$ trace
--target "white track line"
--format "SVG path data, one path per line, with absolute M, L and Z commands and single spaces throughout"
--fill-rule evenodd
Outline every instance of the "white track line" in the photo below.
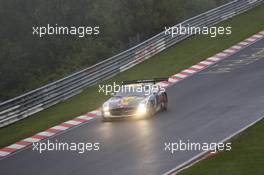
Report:
M 169 175 L 173 173 L 173 174 L 177 173 L 176 174 L 182 170 L 186 168 L 183 168 L 189 165 L 189 164 L 193 165 L 194 164 L 190 164 L 194 161 L 205 155 L 205 154 L 209 152 L 210 151 L 203 151 L 187 161 L 184 162 L 173 169 L 163 174 L 165 175 Z M 255 124 L 263 119 L 264 117 L 260 117 L 260 118 L 253 122 L 252 122 L 239 130 L 236 132 L 230 135 L 219 142 L 217 143 L 224 143 L 232 138 L 237 135 L 244 131 Z M 196 162 L 195 162 L 193 163 L 198 163 Z

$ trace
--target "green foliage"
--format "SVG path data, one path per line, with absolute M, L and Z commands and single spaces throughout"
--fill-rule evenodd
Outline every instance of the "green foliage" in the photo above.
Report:
M 5 100 L 12 97 L 35 88 L 100 61 L 130 47 L 163 30 L 163 26 L 175 24 L 184 19 L 212 8 L 228 0 L 193 0 L 189 1 L 181 0 L 98 0 L 78 0 L 74 1 L 66 0 L 29 0 L 25 1 L 9 0 L 0 0 L 0 101 Z M 32 26 L 46 26 L 47 24 L 63 26 L 100 26 L 101 36 L 83 38 L 64 36 L 47 36 L 40 38 L 32 35 Z

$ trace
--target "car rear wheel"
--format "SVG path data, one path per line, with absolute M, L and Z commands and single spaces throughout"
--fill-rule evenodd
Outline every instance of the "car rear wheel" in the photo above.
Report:
M 161 104 L 161 109 L 162 111 L 166 111 L 167 110 L 168 100 L 167 95 L 165 92 L 163 95 L 164 100 Z

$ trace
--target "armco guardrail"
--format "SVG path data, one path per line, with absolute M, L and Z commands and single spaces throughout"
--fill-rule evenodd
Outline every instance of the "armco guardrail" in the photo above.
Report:
M 79 93 L 85 88 L 105 79 L 109 78 L 143 61 L 190 36 L 191 35 L 180 35 L 173 37 L 162 32 L 140 44 L 130 49 L 112 57 L 90 67 L 59 80 L 22 95 L 4 102 L 0 104 L 0 127 L 4 126 L 24 118 L 32 114 L 42 110 Z M 236 0 L 194 17 L 174 26 L 187 26 L 187 25 L 199 27 L 207 26 L 211 26 L 236 15 L 244 12 L 264 2 L 264 0 Z

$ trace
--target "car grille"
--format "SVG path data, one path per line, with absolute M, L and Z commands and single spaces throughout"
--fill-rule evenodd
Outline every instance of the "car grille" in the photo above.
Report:
M 120 108 L 112 109 L 110 110 L 110 114 L 113 116 L 125 116 L 134 115 L 136 113 L 136 109 L 135 107 L 131 107 L 129 108 Z

